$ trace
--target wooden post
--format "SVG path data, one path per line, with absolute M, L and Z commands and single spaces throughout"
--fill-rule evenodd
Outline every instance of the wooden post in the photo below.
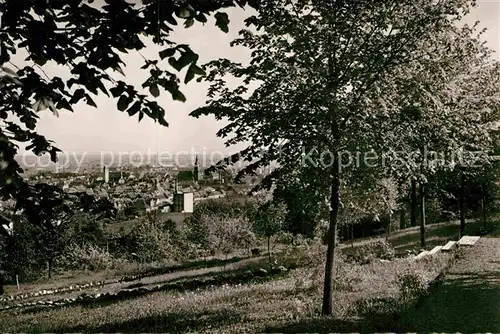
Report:
M 460 239 L 463 235 L 464 237 L 465 229 L 465 203 L 464 205 L 465 199 L 464 200 L 465 194 L 465 179 L 463 173 L 461 174 L 460 189 L 459 201 L 460 215 Z
M 420 183 L 420 188 L 421 214 L 420 228 L 421 242 L 421 247 L 424 248 L 426 244 L 426 240 L 425 234 L 426 230 L 425 209 L 425 185 L 422 183 Z
M 411 225 L 412 227 L 416 226 L 417 208 L 417 203 L 416 184 L 416 180 L 413 178 L 412 177 L 411 184 Z

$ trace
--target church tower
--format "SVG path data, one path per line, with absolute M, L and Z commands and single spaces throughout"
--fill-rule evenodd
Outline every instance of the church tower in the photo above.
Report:
M 194 167 L 193 172 L 193 177 L 195 181 L 199 181 L 199 167 L 198 160 L 198 156 L 197 154 Z

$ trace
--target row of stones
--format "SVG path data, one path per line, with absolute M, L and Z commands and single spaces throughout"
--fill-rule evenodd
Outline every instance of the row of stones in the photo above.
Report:
M 16 300 L 20 300 L 32 297 L 37 297 L 41 296 L 74 291 L 80 291 L 92 287 L 97 287 L 105 285 L 111 282 L 100 281 L 96 281 L 81 285 L 78 284 L 60 288 L 49 290 L 51 289 L 46 289 L 24 294 L 14 295 L 0 298 L 0 302 L 4 302 Z
M 88 288 L 95 287 L 101 287 L 107 285 L 125 282 L 131 282 L 143 278 L 150 276 L 145 274 L 126 276 L 119 279 L 104 281 L 94 281 L 86 284 L 80 285 L 77 284 L 73 285 L 50 290 L 51 289 L 46 289 L 24 294 L 12 295 L 13 296 L 0 297 L 0 303 L 5 302 L 16 300 L 20 300 L 29 298 L 63 293 L 76 291 L 80 291 Z
M 88 288 L 95 287 L 101 287 L 105 285 L 113 284 L 117 283 L 133 281 L 142 277 L 139 274 L 134 276 L 127 276 L 120 279 L 111 280 L 105 281 L 94 281 L 84 284 L 77 284 L 59 288 L 55 289 L 46 289 L 24 294 L 13 295 L 0 298 L 0 302 L 6 302 L 15 300 L 19 300 L 47 295 L 50 295 L 75 291 L 80 291 Z

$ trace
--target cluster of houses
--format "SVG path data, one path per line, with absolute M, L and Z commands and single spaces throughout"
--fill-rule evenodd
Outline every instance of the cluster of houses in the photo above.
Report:
M 43 182 L 60 186 L 66 192 L 70 194 L 86 193 L 97 198 L 107 198 L 113 203 L 118 212 L 122 212 L 127 216 L 134 216 L 144 212 L 159 211 L 165 213 L 169 212 L 188 213 L 193 213 L 195 203 L 203 200 L 220 198 L 226 195 L 224 187 L 230 175 L 223 176 L 221 172 L 212 173 L 208 175 L 199 171 L 198 160 L 192 170 L 179 170 L 175 168 L 171 168 L 148 166 L 141 168 L 136 167 L 111 169 L 105 165 L 100 171 L 77 173 L 66 172 L 62 173 L 39 173 L 31 176 L 31 182 Z

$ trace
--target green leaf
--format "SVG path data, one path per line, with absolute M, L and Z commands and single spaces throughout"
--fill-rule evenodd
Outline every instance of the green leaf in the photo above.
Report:
M 195 74 L 200 75 L 204 75 L 206 74 L 204 70 L 196 65 L 194 63 L 191 67 Z
M 190 50 L 188 51 L 183 53 L 182 55 L 177 62 L 178 65 L 181 69 L 192 63 L 197 61 L 199 57 L 198 55 Z
M 119 65 L 114 68 L 112 69 L 118 72 L 124 76 L 125 76 L 124 72 L 123 71 Z
M 206 23 L 207 22 L 207 18 L 206 17 L 203 13 L 198 13 L 200 14 L 196 15 L 195 19 L 200 22 L 202 23 Z
M 176 48 L 168 48 L 159 52 L 159 55 L 162 60 L 168 57 L 173 57 L 176 52 Z
M 139 122 L 141 122 L 141 120 L 142 120 L 144 116 L 144 112 L 141 111 L 139 114 Z
M 155 85 L 153 85 L 149 87 L 149 91 L 155 98 L 159 96 L 160 94 L 160 92 L 158 87 L 155 83 Z
M 167 15 L 166 18 L 165 18 L 168 23 L 175 26 L 176 24 L 177 26 L 177 22 L 176 20 L 173 16 L 169 15 Z
M 184 26 L 185 24 L 185 28 L 187 28 L 191 27 L 194 23 L 194 19 L 190 18 L 191 19 L 186 20 Z
M 178 90 L 174 90 L 172 91 L 171 92 L 172 98 L 177 101 L 185 102 L 186 100 L 186 98 L 183 93 Z
M 214 16 L 216 20 L 216 24 L 223 32 L 227 33 L 229 30 L 228 26 L 229 22 L 229 18 L 227 13 L 219 12 L 214 15 Z
M 195 76 L 195 74 L 193 70 L 192 71 L 192 66 L 190 66 L 186 74 L 186 76 L 184 82 L 186 84 L 192 80 Z
M 59 109 L 66 109 L 72 112 L 74 112 L 73 108 L 72 107 L 68 102 L 67 100 L 63 98 L 57 103 L 56 108 Z
M 177 15 L 180 18 L 187 19 L 185 18 L 190 18 L 195 12 L 194 8 L 192 6 L 188 5 L 181 9 Z
M 86 97 L 86 100 L 87 104 L 95 108 L 97 108 L 97 106 L 95 102 L 93 100 L 88 94 Z
M 174 57 L 170 57 L 168 61 L 171 66 L 176 70 L 178 71 L 182 70 L 182 68 L 175 58 Z
M 186 76 L 184 82 L 186 84 L 190 81 L 196 76 L 194 75 L 204 75 L 205 73 L 201 68 L 194 64 L 192 64 L 189 68 L 186 74 Z
M 141 105 L 141 103 L 140 101 L 136 101 L 127 111 L 130 117 L 131 116 L 135 115 L 140 109 Z
M 118 86 L 117 86 L 110 89 L 110 91 L 113 97 L 116 98 L 121 95 L 122 95 L 125 89 L 126 88 L 122 85 Z
M 128 98 L 124 95 L 121 95 L 117 104 L 118 109 L 121 111 L 125 111 L 127 108 L 129 104 Z

